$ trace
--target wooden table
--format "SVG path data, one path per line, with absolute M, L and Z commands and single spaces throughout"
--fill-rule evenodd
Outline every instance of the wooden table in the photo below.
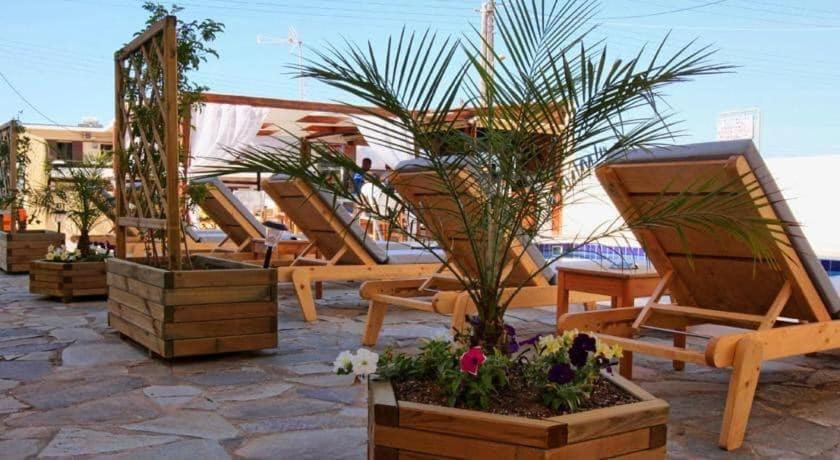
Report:
M 653 267 L 642 267 L 635 269 L 616 269 L 603 267 L 591 261 L 575 261 L 571 262 L 561 261 L 557 269 L 557 320 L 569 311 L 570 290 L 605 295 L 611 297 L 611 308 L 634 307 L 636 297 L 647 297 L 651 295 L 661 278 Z M 628 374 L 632 368 L 632 352 L 625 351 L 620 364 L 624 377 L 631 378 Z M 584 304 L 587 310 L 595 309 L 595 304 Z

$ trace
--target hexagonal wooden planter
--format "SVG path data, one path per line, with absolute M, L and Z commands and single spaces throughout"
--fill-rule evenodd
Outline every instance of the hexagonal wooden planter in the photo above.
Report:
M 74 262 L 70 263 L 41 260 L 35 260 L 30 265 L 30 273 L 29 291 L 32 293 L 61 298 L 66 304 L 74 298 L 86 296 L 107 296 L 108 288 L 106 280 L 106 266 L 104 261 L 86 262 Z
M 369 423 L 368 458 L 377 460 L 410 458 L 497 459 L 663 459 L 666 453 L 666 429 L 669 407 L 665 401 L 654 397 L 634 384 L 620 377 L 605 375 L 607 379 L 639 398 L 639 402 L 543 419 L 537 419 L 500 415 L 477 411 L 430 405 L 396 400 L 391 383 L 371 378 L 368 383 Z
M 45 255 L 49 246 L 59 246 L 65 244 L 65 234 L 43 230 L 26 230 L 13 233 L 0 231 L 0 269 L 9 273 L 28 273 L 31 261 L 42 259 Z
M 110 259 L 106 261 L 107 271 L 109 325 L 125 336 L 141 344 L 159 356 L 169 358 L 264 349 L 277 347 L 277 269 L 264 269 L 236 262 L 194 255 L 195 269 L 175 271 L 161 269 L 130 260 Z

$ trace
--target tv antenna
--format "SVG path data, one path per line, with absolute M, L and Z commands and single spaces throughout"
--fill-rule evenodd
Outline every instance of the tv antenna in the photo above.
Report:
M 298 82 L 299 99 L 303 100 L 305 96 L 305 80 L 303 77 L 302 62 L 303 64 L 303 42 L 294 26 L 290 26 L 288 36 L 284 39 L 263 35 L 258 35 L 256 40 L 258 45 L 275 45 L 284 44 L 290 46 L 290 53 L 297 55 L 297 63 L 299 71 Z

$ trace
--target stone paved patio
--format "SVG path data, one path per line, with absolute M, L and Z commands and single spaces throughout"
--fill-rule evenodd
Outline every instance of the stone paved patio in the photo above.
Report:
M 331 362 L 340 350 L 358 348 L 366 305 L 357 297 L 355 284 L 325 285 L 326 298 L 319 302 L 319 320 L 315 325 L 302 322 L 291 291 L 281 288 L 280 347 L 271 351 L 167 362 L 148 357 L 142 349 L 119 338 L 106 324 L 105 301 L 80 302 L 68 305 L 27 294 L 28 277 L 0 275 L 0 458 L 58 457 L 110 457 L 131 459 L 196 458 L 207 460 L 230 458 L 362 459 L 365 455 L 366 415 L 364 388 L 350 385 L 352 379 L 331 375 Z M 733 454 L 718 450 L 716 443 L 729 373 L 688 366 L 685 372 L 675 373 L 666 362 L 637 359 L 636 377 L 641 386 L 672 403 L 668 450 L 673 458 L 840 458 L 840 352 L 773 362 L 764 370 L 744 447 Z M 394 310 L 387 318 L 381 346 L 414 347 L 417 337 L 432 337 L 446 332 L 448 318 L 418 312 Z M 523 334 L 552 331 L 554 313 L 550 308 L 512 311 L 512 322 Z

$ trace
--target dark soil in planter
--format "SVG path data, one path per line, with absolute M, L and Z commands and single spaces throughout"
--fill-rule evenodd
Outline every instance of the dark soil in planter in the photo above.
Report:
M 487 412 L 502 415 L 508 415 L 540 419 L 568 414 L 568 410 L 556 412 L 545 406 L 542 402 L 538 392 L 527 386 L 521 376 L 514 374 L 509 376 L 510 386 L 496 395 L 492 400 Z M 391 382 L 398 400 L 442 406 L 447 406 L 447 400 L 434 381 L 424 380 L 398 381 Z M 638 402 L 637 398 L 608 380 L 601 378 L 595 384 L 591 397 L 582 403 L 577 412 Z M 461 406 L 455 407 L 466 408 Z

